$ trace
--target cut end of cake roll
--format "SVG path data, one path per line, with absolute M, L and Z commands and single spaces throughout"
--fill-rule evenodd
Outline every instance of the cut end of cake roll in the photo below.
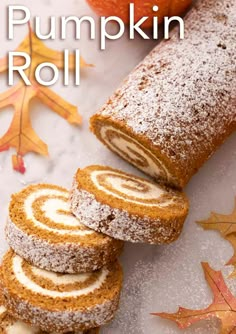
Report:
M 32 185 L 13 195 L 9 207 L 9 217 L 6 227 L 6 238 L 11 248 L 18 254 L 34 265 L 47 270 L 64 273 L 69 273 L 88 272 L 99 269 L 108 263 L 114 261 L 121 252 L 123 247 L 123 243 L 100 233 L 95 232 L 82 224 L 82 220 L 76 217 L 70 212 L 69 197 L 69 192 L 64 188 L 48 184 L 37 184 Z
M 71 209 L 74 214 L 82 219 L 85 225 L 95 230 L 106 234 L 114 238 L 127 241 L 155 244 L 171 243 L 177 239 L 181 233 L 184 222 L 187 215 L 189 206 L 188 201 L 184 193 L 149 181 L 143 178 L 137 177 L 109 167 L 96 165 L 77 170 L 74 180 L 73 188 L 71 192 Z
M 153 143 L 144 136 L 135 134 L 130 127 L 124 122 L 110 118 L 110 117 L 102 115 L 100 112 L 90 118 L 90 129 L 102 143 L 112 151 L 131 164 L 153 178 L 158 182 L 164 183 L 176 188 L 182 188 L 187 182 L 187 176 L 179 172 L 178 170 L 166 156 L 167 155 L 162 154 L 160 148 L 154 147 Z
M 236 0 L 198 0 L 194 5 L 184 22 L 184 39 L 179 39 L 179 27 L 174 28 L 169 39 L 161 42 L 128 76 L 96 115 L 91 118 L 91 130 L 108 148 L 156 180 L 163 180 L 166 184 L 182 189 L 194 175 L 236 128 L 236 102 L 235 93 L 236 81 L 234 56 L 236 52 L 235 36 Z
M 118 307 L 123 276 L 121 267 L 117 261 L 112 264 L 106 266 L 99 271 L 83 274 L 58 274 L 40 269 L 31 265 L 10 249 L 3 258 L 1 274 L 1 284 L 3 289 L 4 299 L 4 305 L 12 316 L 32 325 L 36 325 L 42 330 L 48 332 L 71 332 L 84 331 L 88 334 L 86 331 L 106 324 L 113 319 L 115 312 Z

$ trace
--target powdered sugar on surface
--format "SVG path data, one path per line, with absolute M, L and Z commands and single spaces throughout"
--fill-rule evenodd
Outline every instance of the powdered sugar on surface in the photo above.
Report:
M 164 247 L 127 244 L 121 261 L 125 269 L 125 284 L 119 311 L 114 322 L 102 329 L 101 334 L 218 334 L 220 330 L 211 324 L 215 321 L 202 322 L 186 330 L 181 331 L 173 323 L 149 316 L 150 312 L 161 311 L 175 312 L 180 305 L 197 309 L 208 305 L 212 300 L 212 295 L 203 277 L 200 261 L 208 261 L 214 269 L 222 269 L 233 253 L 232 247 L 215 232 L 202 231 L 194 222 L 206 218 L 212 210 L 227 214 L 232 211 L 236 192 L 236 137 L 234 134 L 193 178 L 186 190 L 191 201 L 191 210 L 180 240 L 172 245 Z M 1 225 L 0 253 L 2 257 L 8 246 L 4 240 L 4 225 L 7 218 L 7 211 L 10 194 L 18 191 L 26 184 L 33 182 L 43 182 L 54 183 L 71 188 L 72 179 L 77 168 L 93 164 L 109 165 L 127 172 L 141 175 L 138 171 L 103 146 L 88 130 L 88 119 L 104 102 L 121 81 L 144 56 L 156 42 L 137 39 L 131 42 L 125 37 L 115 42 L 108 42 L 107 50 L 101 54 L 97 47 L 97 41 L 87 41 L 86 29 L 84 33 L 85 38 L 79 43 L 73 40 L 73 33 L 67 41 L 55 41 L 57 49 L 79 47 L 84 58 L 90 63 L 96 64 L 95 68 L 83 74 L 80 88 L 70 86 L 66 88 L 58 85 L 53 89 L 79 108 L 84 120 L 82 129 L 65 125 L 65 121 L 40 104 L 34 104 L 31 115 L 35 129 L 49 145 L 50 155 L 48 159 L 33 155 L 26 155 L 27 172 L 24 176 L 12 171 L 11 164 L 11 152 L 0 153 L 0 215 Z M 15 4 L 26 5 L 45 22 L 45 30 L 48 15 L 90 15 L 96 17 L 86 4 L 85 0 L 39 0 L 34 2 L 30 0 L 14 0 Z M 5 0 L 0 3 L 0 17 L 2 23 L 1 56 L 5 55 L 6 50 L 13 50 L 26 35 L 27 29 L 15 29 L 14 45 L 10 42 L 6 43 L 4 29 L 7 25 L 5 21 L 6 6 L 13 3 L 9 0 Z M 11 119 L 12 111 L 1 112 L 0 130 L 2 135 Z M 5 86 L 5 76 L 0 76 L 0 91 L 10 88 Z M 236 280 L 229 281 L 235 287 Z
M 175 324 L 170 321 L 151 316 L 151 312 L 176 312 L 179 306 L 195 309 L 206 307 L 212 302 L 212 293 L 204 278 L 201 262 L 207 262 L 216 270 L 223 270 L 225 279 L 232 270 L 232 267 L 224 267 L 233 254 L 233 250 L 229 243 L 222 238 L 216 231 L 205 231 L 194 222 L 207 218 L 212 211 L 228 214 L 232 211 L 234 204 L 234 196 L 236 192 L 236 184 L 235 173 L 230 171 L 235 164 L 236 152 L 231 156 L 227 155 L 224 145 L 218 154 L 214 156 L 198 175 L 194 178 L 186 190 L 190 199 L 190 214 L 185 224 L 183 233 L 178 241 L 168 246 L 126 245 L 122 261 L 125 267 L 125 280 L 119 312 L 110 327 L 105 328 L 104 334 L 118 334 L 122 333 L 137 334 L 219 334 L 220 322 L 216 320 L 202 321 L 185 330 L 180 330 Z M 226 279 L 227 283 L 232 292 L 236 297 L 236 279 Z M 233 144 L 232 140 L 228 142 Z
M 150 315 L 153 312 L 176 312 L 179 306 L 181 306 L 193 309 L 206 308 L 212 301 L 212 294 L 210 289 L 204 278 L 200 263 L 202 261 L 209 261 L 211 266 L 216 269 L 221 269 L 230 251 L 226 252 L 221 250 L 221 247 L 225 242 L 218 237 L 216 233 L 212 233 L 210 241 L 205 238 L 202 242 L 198 242 L 198 252 L 193 253 L 193 241 L 188 238 L 187 231 L 175 244 L 165 247 L 159 247 L 154 250 L 145 246 L 139 246 L 139 260 L 135 254 L 137 248 L 133 245 L 127 245 L 126 252 L 126 256 L 132 254 L 133 262 L 126 266 L 126 278 L 123 290 L 120 309 L 117 316 L 111 326 L 114 330 L 115 334 L 124 333 L 135 334 L 139 327 L 138 334 L 157 333 L 174 334 L 178 333 L 189 334 L 218 334 L 220 322 L 213 319 L 210 321 L 202 321 L 198 323 L 186 330 L 181 330 L 172 322 Z M 233 292 L 236 293 L 236 280 L 226 280 Z M 197 226 L 195 233 L 199 236 L 204 233 Z M 113 333 L 112 329 L 104 333 Z M 145 331 L 149 327 L 149 332 Z M 116 327 L 120 330 L 115 331 Z M 187 230 L 193 229 L 193 226 Z M 211 261 L 214 256 L 215 260 Z

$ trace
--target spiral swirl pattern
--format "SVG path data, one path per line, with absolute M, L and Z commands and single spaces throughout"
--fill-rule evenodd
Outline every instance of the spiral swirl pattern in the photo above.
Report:
M 60 333 L 83 331 L 88 334 L 97 333 L 97 329 L 94 328 L 105 324 L 112 319 L 118 306 L 122 282 L 122 270 L 117 260 L 105 266 L 99 270 L 87 273 L 73 274 L 61 274 L 41 269 L 32 265 L 14 252 L 13 250 L 9 250 L 4 256 L 2 264 L 1 284 L 4 291 L 4 304 L 9 311 L 16 318 L 28 323 L 36 325 L 43 331 L 53 333 L 53 332 Z M 90 328 L 93 328 L 90 333 Z
M 22 258 L 15 254 L 12 260 L 12 264 L 13 274 L 18 285 L 25 289 L 29 290 L 33 293 L 38 294 L 44 296 L 55 298 L 69 298 L 73 299 L 85 295 L 92 294 L 95 290 L 100 288 L 105 281 L 109 271 L 105 268 L 98 272 L 91 274 L 76 274 L 72 275 L 68 274 L 58 274 L 40 269 L 36 267 L 31 266 L 25 262 Z
M 93 271 L 101 268 L 108 263 L 116 259 L 123 247 L 123 243 L 91 229 L 81 223 L 80 217 L 76 218 L 71 212 L 69 202 L 69 193 L 66 189 L 56 186 L 48 184 L 40 184 L 36 185 L 32 185 L 13 195 L 10 205 L 9 212 L 9 217 L 6 227 L 6 237 L 10 246 L 16 253 L 29 262 L 39 268 L 51 271 L 73 274 Z
M 139 142 L 127 134 L 116 128 L 110 125 L 102 125 L 100 134 L 102 139 L 109 148 L 113 151 L 118 154 L 124 159 L 128 161 L 135 166 L 147 174 L 157 179 L 159 178 L 167 180 L 167 181 L 171 179 L 171 176 L 167 168 L 162 161 L 155 156 L 155 155 Z
M 143 179 L 121 173 L 115 171 L 107 170 L 102 170 L 98 171 L 91 171 L 91 179 L 96 188 L 105 193 L 119 199 L 123 200 L 127 203 L 135 204 L 143 206 L 158 207 L 166 207 L 174 203 L 175 198 L 171 194 L 171 197 L 166 190 L 160 186 Z
M 78 219 L 73 216 L 70 212 L 69 206 L 68 202 L 69 196 L 68 192 L 63 190 L 55 189 L 45 187 L 42 189 L 36 190 L 27 196 L 24 201 L 24 207 L 26 218 L 29 221 L 35 226 L 45 230 L 63 235 L 67 234 L 74 235 L 84 236 L 94 233 L 82 225 Z

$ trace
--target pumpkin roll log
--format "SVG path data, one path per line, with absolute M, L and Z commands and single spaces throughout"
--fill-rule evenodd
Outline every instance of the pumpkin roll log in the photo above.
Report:
M 123 84 L 109 100 L 101 110 L 91 118 L 91 129 L 95 134 L 107 147 L 138 168 L 158 180 L 163 180 L 168 184 L 182 188 L 213 153 L 236 128 L 236 75 L 235 71 L 236 53 L 235 35 L 236 13 L 236 0 L 203 0 L 197 2 L 185 19 L 185 40 L 179 40 L 176 28 L 169 40 L 161 42 L 128 77 Z
M 31 265 L 18 255 L 11 250 L 5 254 L 2 264 L 1 282 L 4 298 L 4 304 L 10 314 L 16 318 L 35 326 L 39 327 L 42 331 L 64 333 L 68 332 L 85 331 L 105 324 L 112 320 L 118 307 L 122 281 L 122 271 L 121 267 L 117 261 L 104 267 L 98 271 L 80 274 L 60 274 L 43 270 Z
M 10 315 L 4 305 L 4 301 L 3 292 L 0 286 L 0 333 L 3 334 L 54 334 L 51 332 L 46 332 L 39 329 L 41 328 L 34 326 L 32 326 L 22 321 L 17 319 Z M 81 331 L 71 332 L 67 334 L 99 334 L 99 329 L 98 328 L 85 331 Z
M 75 175 L 73 187 L 71 194 L 71 210 L 77 216 L 82 218 L 85 225 L 95 230 L 106 234 L 118 239 L 133 242 L 140 242 L 154 244 L 170 243 L 177 239 L 181 232 L 186 217 L 188 212 L 188 201 L 183 193 L 151 182 L 145 179 L 141 178 L 104 166 L 91 166 L 81 170 L 79 169 Z
M 32 185 L 13 195 L 9 207 L 9 217 L 6 227 L 6 237 L 10 246 L 14 251 L 32 264 L 46 270 L 65 273 L 74 273 L 92 271 L 100 268 L 110 262 L 114 261 L 121 252 L 123 243 L 100 233 L 98 233 L 81 224 L 81 218 L 77 218 L 70 212 L 69 197 L 69 192 L 65 189 L 57 186 L 46 184 Z

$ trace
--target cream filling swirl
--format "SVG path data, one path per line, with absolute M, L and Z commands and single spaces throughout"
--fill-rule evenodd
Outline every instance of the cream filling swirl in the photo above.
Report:
M 141 205 L 153 207 L 165 207 L 171 205 L 174 200 L 173 196 L 170 200 L 164 197 L 168 194 L 166 191 L 157 185 L 152 183 L 147 180 L 143 180 L 133 177 L 124 175 L 114 171 L 104 170 L 94 171 L 91 174 L 91 179 L 95 186 L 101 191 L 107 194 L 112 196 L 123 200 L 127 202 L 136 204 Z M 106 188 L 103 184 L 104 177 L 107 186 Z M 151 202 L 147 202 L 149 199 Z
M 58 275 L 53 272 L 47 271 L 36 267 L 32 267 L 32 270 L 35 275 L 47 279 L 51 280 L 55 285 L 71 284 L 79 282 L 85 282 L 90 276 L 90 274 L 70 274 Z
M 55 232 L 62 235 L 66 235 L 66 234 L 79 236 L 83 236 L 91 234 L 95 232 L 89 229 L 84 229 L 84 226 L 79 222 L 79 220 L 70 213 L 70 209 L 68 201 L 68 192 L 65 192 L 54 189 L 41 189 L 34 192 L 27 197 L 24 204 L 24 208 L 26 213 L 27 218 L 36 226 L 46 230 Z M 78 230 L 70 230 L 65 228 L 61 229 L 55 227 L 51 227 L 45 224 L 39 220 L 35 218 L 33 207 L 34 202 L 44 196 L 48 196 L 49 197 L 45 202 L 42 208 L 46 217 L 55 222 L 62 225 L 73 227 L 78 227 Z M 64 211 L 70 214 L 65 214 L 59 211 Z M 55 197 L 63 197 L 64 199 L 57 198 Z M 83 229 L 80 229 L 81 226 Z
M 158 177 L 160 176 L 168 180 L 172 178 L 168 170 L 162 161 L 159 159 L 150 151 L 139 142 L 125 133 L 118 129 L 111 126 L 103 125 L 100 134 L 102 138 L 109 148 L 114 151 L 118 154 L 123 158 L 131 163 L 144 172 L 154 177 Z M 109 132 L 112 133 L 112 138 L 109 138 Z
M 16 280 L 23 286 L 28 290 L 41 295 L 48 296 L 54 298 L 74 298 L 90 294 L 101 287 L 105 281 L 107 277 L 108 273 L 108 269 L 104 268 L 101 271 L 96 281 L 92 283 L 88 286 L 80 289 L 76 289 L 71 291 L 62 291 L 50 290 L 46 288 L 41 286 L 35 282 L 31 278 L 27 276 L 23 269 L 23 259 L 17 255 L 15 255 L 12 260 L 13 270 Z M 84 282 L 85 278 L 85 274 L 77 274 L 73 275 L 69 274 L 60 275 L 53 273 L 48 274 L 48 272 L 43 270 L 37 271 L 36 269 L 36 273 L 40 273 L 43 277 L 48 278 L 55 284 L 65 284 L 65 282 L 69 283 Z M 86 275 L 92 275 L 91 273 Z
M 13 324 L 9 325 L 6 329 L 6 334 L 37 334 L 41 332 L 39 328 L 33 327 L 21 321 L 15 321 Z
M 7 311 L 5 307 L 2 305 L 0 307 L 0 315 L 1 315 Z

